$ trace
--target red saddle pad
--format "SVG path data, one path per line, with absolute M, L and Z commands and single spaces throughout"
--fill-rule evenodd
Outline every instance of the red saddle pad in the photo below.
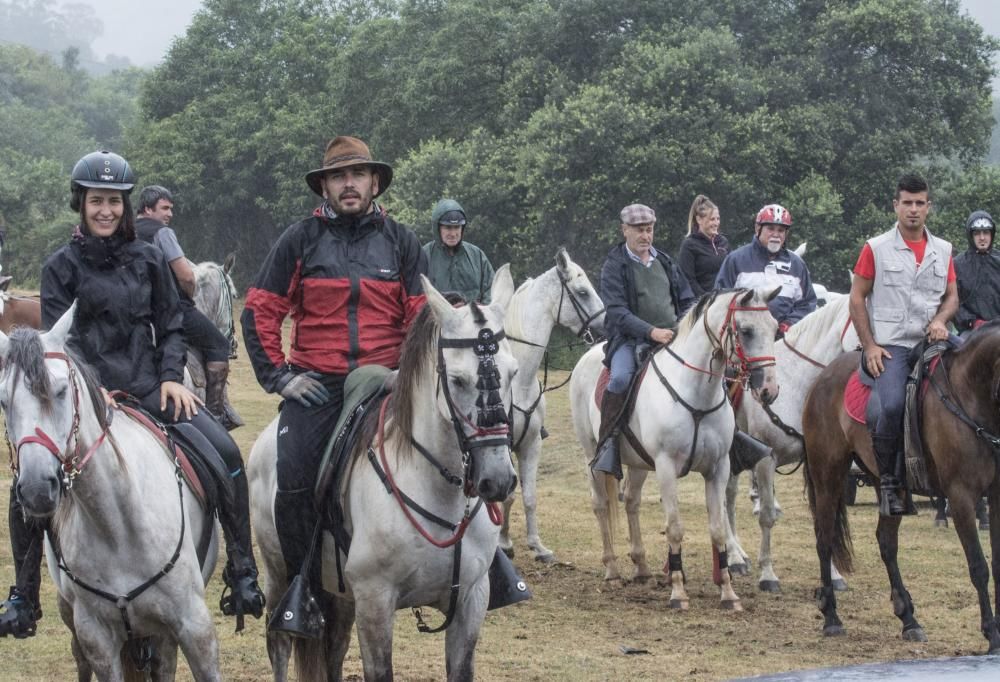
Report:
M 860 379 L 858 370 L 854 370 L 851 374 L 845 388 L 844 399 L 844 408 L 848 415 L 855 421 L 861 424 L 866 424 L 866 409 L 871 393 L 871 388 L 863 384 Z

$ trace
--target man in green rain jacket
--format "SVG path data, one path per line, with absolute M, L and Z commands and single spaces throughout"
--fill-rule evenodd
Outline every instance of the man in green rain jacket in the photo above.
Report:
M 485 254 L 476 246 L 464 240 L 464 233 L 467 223 L 467 217 L 461 205 L 452 199 L 441 199 L 434 208 L 431 222 L 436 238 L 422 247 L 429 259 L 428 276 L 435 287 L 442 292 L 455 292 L 460 294 L 468 301 L 489 303 L 494 269 Z

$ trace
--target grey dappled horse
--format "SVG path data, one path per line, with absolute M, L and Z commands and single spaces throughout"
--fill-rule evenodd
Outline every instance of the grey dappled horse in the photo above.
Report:
M 213 519 L 207 516 L 186 486 L 181 484 L 173 459 L 152 433 L 118 409 L 110 409 L 93 375 L 64 348 L 76 309 L 75 303 L 46 334 L 22 327 L 9 337 L 0 333 L 0 353 L 4 368 L 0 380 L 0 406 L 4 410 L 9 438 L 16 452 L 17 490 L 26 514 L 49 522 L 46 550 L 50 574 L 57 588 L 60 613 L 73 635 L 73 649 L 82 681 L 95 673 L 101 681 L 122 679 L 127 624 L 136 638 L 152 638 L 157 653 L 152 660 L 154 679 L 172 679 L 176 666 L 176 649 L 179 644 L 196 680 L 220 680 L 216 632 L 204 599 L 204 585 L 214 569 L 217 545 L 213 540 L 204 569 L 198 565 L 195 542 Z
M 370 427 L 357 447 L 339 495 L 345 514 L 345 525 L 352 538 L 349 555 L 340 557 L 346 592 L 322 601 L 327 630 L 321 640 L 294 639 L 299 679 L 341 679 L 343 663 L 355 619 L 366 680 L 380 680 L 392 678 L 393 625 L 397 609 L 429 606 L 453 615 L 444 638 L 449 681 L 474 678 L 474 653 L 489 598 L 488 570 L 498 546 L 500 511 L 478 502 L 499 503 L 511 495 L 517 479 L 510 458 L 507 423 L 486 429 L 478 420 L 482 358 L 471 345 L 487 331 L 499 336 L 514 286 L 506 264 L 495 272 L 490 306 L 471 303 L 455 308 L 422 276 L 428 303 L 410 329 L 403 348 L 398 375 L 391 396 L 380 412 L 377 428 Z M 265 588 L 269 605 L 277 605 L 289 582 L 275 527 L 273 508 L 276 490 L 276 418 L 256 440 L 248 465 L 252 517 L 266 574 Z M 500 340 L 494 348 L 503 415 L 510 409 L 511 381 L 517 368 L 507 340 Z M 285 681 L 293 639 L 283 632 L 268 632 L 268 648 L 275 680 Z M 325 550 L 324 583 L 336 591 L 337 569 L 330 540 Z M 459 527 L 452 533 L 404 505 L 403 494 L 430 513 Z M 450 608 L 457 541 L 462 544 L 454 609 Z M 412 445 L 415 440 L 449 472 L 448 478 Z M 397 494 L 389 494 L 373 462 L 392 478 Z
M 583 269 L 572 261 L 565 249 L 561 248 L 556 253 L 556 265 L 538 277 L 524 282 L 513 295 L 505 319 L 505 332 L 520 371 L 512 382 L 513 400 L 512 427 L 513 449 L 516 453 L 525 518 L 528 545 L 535 559 L 546 562 L 554 560 L 554 554 L 541 542 L 538 529 L 536 482 L 542 444 L 541 432 L 546 412 L 544 388 L 537 375 L 543 360 L 552 330 L 558 323 L 589 343 L 603 333 L 604 305 Z M 513 543 L 509 536 L 510 511 L 514 502 L 513 495 L 504 504 L 504 523 L 501 530 L 500 546 L 509 556 L 513 556 Z
M 639 513 L 642 486 L 649 470 L 655 470 L 667 524 L 672 607 L 688 609 L 688 599 L 683 580 L 681 548 L 684 532 L 678 505 L 677 480 L 693 470 L 703 475 L 712 546 L 717 556 L 712 571 L 721 589 L 721 607 L 737 610 L 743 608 L 733 589 L 727 565 L 727 552 L 732 541 L 725 513 L 725 491 L 730 472 L 729 452 L 735 429 L 735 417 L 725 391 L 726 365 L 735 365 L 742 376 L 751 376 L 755 392 L 768 402 L 778 394 L 774 356 L 774 340 L 777 324 L 766 305 L 780 290 L 743 290 L 707 293 L 681 320 L 672 343 L 654 350 L 649 369 L 639 387 L 635 407 L 627 422 L 645 453 L 638 453 L 624 436 L 620 437 L 621 462 L 628 469 L 623 492 L 629 529 L 630 556 L 635 566 L 635 579 L 643 580 L 651 577 L 641 536 Z M 571 403 L 574 427 L 588 463 L 595 455 L 601 415 L 595 401 L 595 388 L 603 368 L 603 346 L 595 346 L 578 361 L 571 380 Z M 620 578 L 614 550 L 614 521 L 617 515 L 618 487 L 614 477 L 588 469 L 592 506 L 601 531 L 606 581 Z

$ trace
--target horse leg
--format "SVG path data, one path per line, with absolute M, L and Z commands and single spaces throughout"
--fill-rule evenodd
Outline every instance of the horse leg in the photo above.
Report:
M 458 606 L 454 619 L 447 629 L 445 646 L 447 679 L 450 682 L 462 682 L 474 680 L 475 652 L 488 601 L 488 578 L 484 575 L 477 584 L 471 586 L 462 604 Z
M 997 626 L 989 596 L 989 569 L 979 540 L 975 507 L 978 496 L 974 497 L 965 491 L 961 494 L 954 494 L 954 490 L 948 490 L 954 524 L 965 553 L 971 580 L 977 592 L 981 616 L 981 631 L 989 642 L 991 653 L 1000 649 L 1000 636 L 997 632 Z M 994 555 L 993 563 L 996 570 L 997 561 Z
M 831 580 L 832 586 L 835 591 L 847 591 L 848 588 L 846 580 L 833 563 L 831 562 L 830 566 Z
M 730 569 L 732 574 L 747 575 L 750 570 L 750 563 L 749 558 L 743 549 L 736 533 L 735 510 L 739 481 L 739 474 L 729 476 L 725 492 L 726 498 L 727 550 L 730 561 Z
M 151 664 L 150 679 L 154 682 L 168 682 L 174 680 L 176 676 L 177 658 L 178 647 L 176 643 L 168 638 L 161 637 L 154 640 L 153 649 L 153 660 Z
M 898 531 L 902 517 L 892 517 L 880 515 L 876 532 L 881 557 L 887 571 L 890 583 L 891 592 L 890 596 L 895 614 L 903 623 L 902 638 L 908 641 L 926 641 L 926 636 L 922 628 L 915 618 L 913 602 L 910 595 L 906 589 L 900 573 L 897 560 L 898 550 Z
M 638 582 L 646 582 L 652 575 L 647 560 L 641 533 L 640 522 L 641 491 L 648 472 L 645 470 L 629 467 L 629 474 L 625 479 L 624 501 L 628 525 L 630 552 L 630 557 L 635 568 L 632 580 Z
M 324 612 L 326 621 L 326 640 L 327 670 L 328 682 L 341 682 L 343 674 L 343 663 L 350 645 L 351 633 L 355 617 L 354 602 L 346 599 L 329 598 Z
M 219 646 L 213 622 L 202 596 L 189 595 L 190 603 L 188 609 L 178 611 L 186 616 L 176 624 L 175 639 L 179 644 L 195 680 L 221 680 L 221 674 L 219 663 Z
M 727 558 L 727 522 L 725 516 L 725 484 L 729 481 L 728 471 L 725 476 L 717 475 L 713 478 L 705 478 L 706 505 L 708 513 L 708 524 L 713 547 L 713 576 L 720 587 L 721 593 L 720 607 L 727 610 L 742 611 L 740 600 L 733 588 Z
M 760 512 L 758 516 L 758 521 L 761 532 L 761 540 L 758 561 L 761 570 L 758 586 L 761 591 L 768 592 L 781 592 L 780 582 L 774 570 L 771 552 L 771 536 L 772 530 L 779 516 L 777 509 L 777 503 L 774 490 L 774 484 L 776 461 L 774 457 L 765 457 L 756 467 L 759 482 L 760 504 Z
M 287 682 L 288 666 L 289 661 L 292 651 L 292 636 L 282 633 L 268 630 L 266 636 L 266 644 L 269 660 L 271 664 L 274 682 Z
M 122 637 L 116 634 L 109 628 L 102 626 L 97 619 L 82 613 L 81 609 L 77 608 L 73 612 L 74 624 L 73 629 L 76 635 L 81 652 L 89 663 L 93 672 L 99 681 L 123 679 L 124 673 L 120 658 L 120 654 L 124 641 Z
M 555 559 L 553 552 L 542 544 L 538 530 L 537 507 L 537 475 L 542 443 L 540 435 L 536 433 L 532 439 L 524 441 L 518 454 L 518 464 L 527 535 L 527 543 L 533 554 L 535 560 L 545 563 L 552 563 Z
M 71 633 L 71 648 L 77 667 L 78 682 L 88 682 L 92 679 L 93 673 L 92 669 L 84 654 L 76 634 L 73 618 L 73 609 L 65 599 L 61 595 L 57 593 L 57 604 L 61 618 Z
M 819 609 L 824 617 L 823 635 L 828 637 L 843 635 L 845 630 L 837 612 L 837 604 L 832 575 L 834 569 L 833 560 L 835 539 L 838 535 L 837 527 L 842 513 L 847 513 L 843 506 L 842 489 L 840 485 L 835 485 L 831 494 L 831 487 L 824 479 L 817 480 L 818 473 L 807 467 L 806 476 L 812 477 L 810 483 L 814 494 L 813 511 L 817 553 L 820 567 L 821 586 L 816 589 L 814 595 Z
M 378 682 L 391 681 L 393 677 L 392 652 L 396 594 L 381 583 L 360 586 L 354 583 L 355 603 L 364 607 L 356 610 L 357 632 L 366 682 Z
M 657 479 L 660 486 L 661 502 L 663 506 L 667 523 L 666 532 L 668 544 L 668 575 L 672 588 L 669 604 L 671 608 L 685 610 L 689 609 L 689 598 L 686 592 L 684 575 L 681 556 L 684 528 L 680 517 L 677 496 L 677 481 L 671 463 L 666 463 L 656 469 Z
M 591 486 L 591 494 L 592 508 L 597 519 L 601 534 L 603 551 L 602 562 L 605 568 L 604 580 L 608 581 L 620 579 L 614 548 L 614 538 L 615 524 L 617 517 L 617 482 L 613 476 L 593 472 L 588 468 L 588 474 Z
M 1000 484 L 995 484 L 993 488 L 989 493 L 989 516 L 990 524 L 989 529 L 991 546 L 992 564 L 994 583 L 994 596 L 995 600 L 994 609 L 995 614 L 992 631 L 985 633 L 990 643 L 989 654 L 1000 654 Z
M 946 499 L 944 495 L 939 495 L 934 500 L 934 505 L 936 512 L 934 523 L 935 527 L 944 528 L 948 528 L 948 522 L 946 510 Z
M 499 539 L 499 548 L 510 558 L 514 558 L 514 549 L 512 540 L 510 536 L 510 522 L 511 512 L 516 496 L 516 489 L 503 501 L 503 517 Z M 520 467 L 520 458 L 518 458 L 519 465 Z

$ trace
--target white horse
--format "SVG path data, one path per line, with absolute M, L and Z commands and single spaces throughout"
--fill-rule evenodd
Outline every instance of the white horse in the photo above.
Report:
M 388 403 L 384 403 L 376 426 L 369 423 L 341 489 L 330 493 L 341 497 L 347 531 L 353 539 L 347 556 L 340 555 L 346 592 L 323 600 L 326 632 L 323 640 L 294 639 L 300 679 L 339 679 L 355 616 L 366 680 L 380 680 L 392 678 L 393 623 L 397 609 L 431 606 L 446 613 L 446 659 L 449 680 L 473 679 L 475 648 L 489 598 L 488 570 L 498 545 L 500 511 L 491 505 L 507 499 L 517 482 L 511 461 L 506 416 L 510 406 L 510 382 L 517 369 L 507 341 L 501 340 L 504 312 L 514 290 L 508 265 L 495 273 L 490 306 L 471 303 L 455 308 L 422 276 L 427 305 L 414 322 L 404 343 L 398 376 Z M 268 604 L 276 604 L 289 583 L 272 515 L 276 489 L 276 419 L 255 442 L 248 469 L 253 519 L 265 568 Z M 291 644 L 287 633 L 268 632 L 268 647 L 275 679 L 285 681 Z M 324 584 L 336 586 L 339 580 L 330 541 L 323 562 Z M 420 512 L 419 508 L 450 525 L 445 529 Z M 379 474 L 391 475 L 391 495 Z M 483 382 L 498 385 L 491 398 Z
M 146 637 L 154 641 L 153 679 L 173 679 L 176 666 L 176 648 L 179 643 L 196 680 L 221 680 L 216 632 L 204 599 L 204 585 L 214 569 L 217 545 L 211 541 L 205 568 L 199 566 L 195 542 L 212 522 L 180 478 L 172 458 L 153 433 L 121 411 L 109 409 L 92 373 L 64 348 L 75 310 L 75 303 L 46 334 L 22 327 L 8 337 L 0 333 L 0 353 L 4 368 L 0 380 L 0 404 L 5 412 L 8 435 L 16 453 L 17 491 L 27 515 L 48 521 L 47 561 L 57 591 L 61 615 L 73 636 L 73 650 L 80 679 L 119 680 L 130 663 L 126 653 Z
M 512 383 L 513 399 L 512 430 L 514 451 L 517 457 L 528 544 L 536 560 L 550 562 L 554 560 L 553 552 L 543 545 L 538 532 L 536 482 L 542 443 L 541 431 L 546 414 L 545 391 L 550 390 L 537 379 L 553 327 L 557 324 L 564 326 L 589 343 L 603 332 L 604 305 L 583 269 L 571 260 L 565 249 L 561 248 L 556 253 L 556 266 L 536 278 L 528 280 L 518 288 L 509 304 L 505 320 L 505 331 L 520 370 Z M 513 543 L 509 535 L 510 512 L 515 499 L 513 495 L 504 502 L 504 522 L 501 529 L 500 546 L 509 556 L 513 556 Z
M 233 304 L 238 298 L 237 290 L 231 278 L 231 273 L 235 263 L 235 253 L 230 253 L 222 265 L 209 261 L 191 265 L 196 281 L 194 300 L 196 308 L 206 316 L 227 339 L 230 345 L 230 358 L 234 360 L 237 356 L 238 342 L 235 330 L 235 322 Z M 206 398 L 206 378 L 203 357 L 197 349 L 189 347 L 186 358 L 185 385 L 203 400 Z M 223 392 L 226 417 L 222 424 L 230 429 L 243 425 L 244 421 L 229 400 L 227 386 Z
M 644 452 L 637 451 L 631 439 L 621 435 L 620 448 L 622 464 L 628 467 L 624 495 L 629 528 L 630 556 L 635 566 L 635 579 L 648 579 L 651 575 L 646 559 L 639 523 L 641 489 L 648 470 L 655 470 L 667 524 L 672 607 L 688 609 L 681 562 L 681 547 L 684 531 L 678 508 L 677 479 L 694 470 L 704 477 L 711 539 L 716 556 L 713 574 L 721 589 L 721 606 L 740 611 L 740 600 L 733 590 L 727 564 L 728 529 L 725 514 L 725 489 L 730 473 L 729 451 L 735 428 L 734 414 L 726 396 L 724 375 L 727 364 L 736 365 L 743 376 L 751 375 L 755 391 L 765 400 L 772 400 L 778 389 L 773 361 L 776 323 L 765 304 L 780 291 L 743 290 L 706 293 L 681 321 L 672 344 L 654 351 L 649 370 L 639 386 L 635 409 L 626 423 Z M 575 430 L 588 462 L 595 456 L 601 415 L 593 397 L 603 366 L 603 349 L 597 346 L 586 353 L 577 364 L 571 382 L 571 403 Z M 617 484 L 613 477 L 588 470 L 593 508 L 601 531 L 606 581 L 620 578 L 614 551 L 613 518 L 617 511 Z
M 796 465 L 802 462 L 805 453 L 802 438 L 802 406 L 815 379 L 827 364 L 844 352 L 852 350 L 858 345 L 858 337 L 849 319 L 849 296 L 830 292 L 827 305 L 815 310 L 789 329 L 784 338 L 774 344 L 781 393 L 772 404 L 765 406 L 754 400 L 742 400 L 737 411 L 737 420 L 747 433 L 772 447 L 774 456 L 762 459 L 755 468 L 760 498 L 755 506 L 761 531 L 759 589 L 773 593 L 780 591 L 780 583 L 774 571 L 770 547 L 771 531 L 781 511 L 774 494 L 775 473 L 778 466 Z M 735 502 L 738 486 L 738 475 L 732 477 L 727 488 L 727 506 L 730 524 L 735 534 Z M 749 572 L 746 554 L 740 546 L 732 563 L 743 566 L 734 570 L 745 574 Z M 843 578 L 834 568 L 834 583 L 841 589 L 847 588 Z

